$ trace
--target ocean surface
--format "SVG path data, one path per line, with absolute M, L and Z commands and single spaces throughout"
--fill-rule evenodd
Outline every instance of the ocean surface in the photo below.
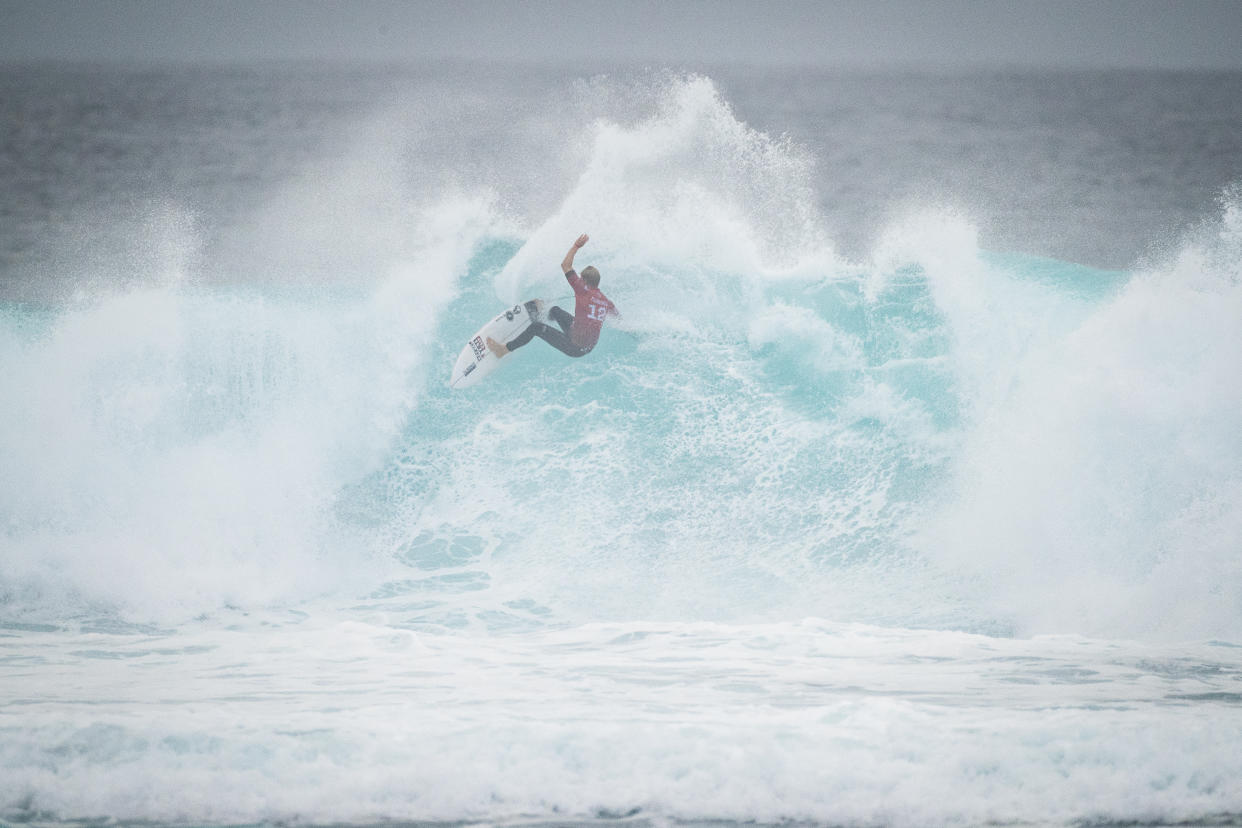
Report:
M 1242 73 L 843 72 L 621 67 L 596 75 L 558 66 L 154 66 L 0 65 L 0 822 L 10 825 L 338 825 L 707 826 L 1242 825 Z M 467 392 L 446 387 L 455 355 L 481 323 L 520 299 L 568 300 L 558 262 L 579 232 L 592 236 L 576 262 L 596 265 L 621 314 L 588 357 L 572 361 L 537 340 Z

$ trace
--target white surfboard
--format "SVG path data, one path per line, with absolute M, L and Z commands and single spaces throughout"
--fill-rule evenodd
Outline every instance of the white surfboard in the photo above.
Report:
M 514 339 L 534 321 L 541 321 L 540 300 L 533 299 L 505 310 L 485 325 L 468 341 L 456 360 L 449 383 L 451 387 L 457 389 L 472 386 L 489 374 L 499 365 L 500 361 L 487 347 L 485 340 L 489 337 L 503 344 Z

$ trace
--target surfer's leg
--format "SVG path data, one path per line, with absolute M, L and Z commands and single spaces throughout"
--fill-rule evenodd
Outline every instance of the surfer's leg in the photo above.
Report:
M 541 322 L 533 322 L 520 334 L 514 339 L 507 343 L 506 346 L 510 351 L 525 345 L 535 336 L 547 339 L 545 332 L 549 332 L 553 334 L 559 334 L 560 332 Z
M 544 326 L 544 330 L 536 333 L 544 340 L 568 356 L 576 358 L 585 355 L 590 349 L 584 349 L 573 342 L 567 332 L 559 331 L 548 326 Z
M 549 311 L 549 315 L 560 327 L 566 334 L 568 334 L 574 320 L 574 316 L 558 306 L 553 306 Z
M 555 336 L 561 332 L 543 322 L 533 321 L 526 329 L 514 339 L 505 344 L 509 352 L 525 345 L 535 336 L 539 336 L 560 349 L 565 350 L 561 345 L 549 338 L 549 335 Z M 549 310 L 549 315 L 561 328 L 567 339 L 574 317 L 556 305 Z M 530 305 L 540 300 L 533 300 L 526 304 Z
M 580 357 L 589 351 L 574 343 L 567 332 L 562 331 L 545 324 L 531 325 L 527 331 L 539 337 L 552 346 L 568 356 L 573 357 Z
M 591 349 L 584 349 L 573 342 L 568 333 L 568 326 L 572 324 L 573 316 L 554 306 L 552 315 L 565 330 L 560 330 L 544 323 L 537 322 L 533 323 L 514 339 L 504 345 L 509 352 L 527 344 L 533 337 L 537 336 L 567 355 L 573 357 L 581 357 Z M 562 322 L 561 315 L 568 318 L 568 322 Z

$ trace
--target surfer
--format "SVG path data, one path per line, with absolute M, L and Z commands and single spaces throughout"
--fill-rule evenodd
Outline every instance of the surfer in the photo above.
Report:
M 584 233 L 575 241 L 562 262 L 562 270 L 575 295 L 575 313 L 571 315 L 558 306 L 553 306 L 548 314 L 560 329 L 539 321 L 532 322 L 529 327 L 513 340 L 502 344 L 489 337 L 485 340 L 488 348 L 499 358 L 528 343 L 534 336 L 538 336 L 570 357 L 580 357 L 590 352 L 596 344 L 604 319 L 609 315 L 619 315 L 614 305 L 599 289 L 600 273 L 594 266 L 585 267 L 580 275 L 573 270 L 573 262 L 576 252 L 587 243 L 589 237 Z

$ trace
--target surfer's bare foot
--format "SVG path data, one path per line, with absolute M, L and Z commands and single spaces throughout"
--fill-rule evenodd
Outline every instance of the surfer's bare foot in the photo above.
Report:
M 487 347 L 500 359 L 510 352 L 505 345 L 497 342 L 489 336 L 486 340 Z

